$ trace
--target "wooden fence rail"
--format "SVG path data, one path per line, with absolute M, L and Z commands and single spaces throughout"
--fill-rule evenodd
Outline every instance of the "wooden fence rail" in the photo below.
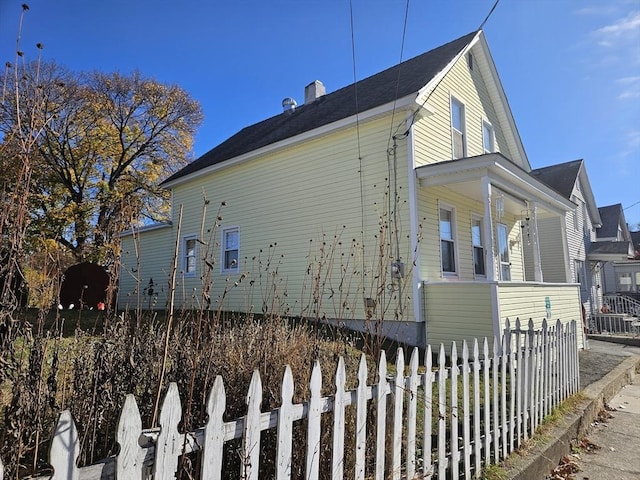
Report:
M 308 401 L 298 404 L 292 402 L 294 383 L 290 368 L 286 367 L 281 388 L 282 404 L 277 410 L 261 412 L 262 390 L 260 375 L 254 372 L 246 397 L 247 411 L 246 416 L 225 422 L 226 395 L 222 377 L 216 377 L 206 405 L 208 420 L 206 425 L 192 432 L 180 433 L 177 427 L 183 414 L 176 384 L 169 385 L 160 413 L 159 429 L 144 431 L 136 402 L 132 394 L 126 397 L 117 428 L 118 455 L 87 467 L 76 467 L 79 450 L 78 434 L 70 412 L 61 413 L 51 444 L 50 462 L 55 474 L 39 479 L 174 479 L 181 455 L 196 452 L 200 455 L 200 478 L 210 480 L 222 479 L 225 470 L 223 448 L 230 440 L 241 439 L 241 467 L 233 476 L 248 480 L 257 480 L 261 461 L 261 431 L 276 429 L 276 479 L 291 479 L 294 424 L 305 418 L 306 440 L 295 449 L 304 453 L 305 480 L 320 479 L 322 465 L 330 464 L 330 478 L 343 479 L 347 466 L 353 471 L 356 480 L 392 478 L 478 478 L 483 467 L 500 461 L 520 446 L 556 406 L 579 389 L 576 321 L 549 327 L 545 321 L 540 331 L 534 331 L 532 320 L 524 330 L 517 319 L 514 330 L 508 325 L 501 339 L 493 339 L 492 349 L 486 339 L 462 344 L 460 355 L 454 342 L 448 363 L 443 345 L 434 357 L 430 346 L 425 353 L 423 366 L 419 364 L 418 350 L 414 348 L 407 366 L 401 349 L 397 353 L 394 373 L 389 374 L 384 351 L 380 356 L 376 384 L 367 385 L 367 361 L 363 354 L 359 365 L 356 388 L 347 391 L 344 360 L 339 360 L 335 377 L 335 395 L 322 397 L 321 366 L 316 362 L 311 376 Z M 331 448 L 321 448 L 321 420 L 331 415 Z M 354 438 L 345 437 L 347 418 L 355 422 Z M 351 464 L 346 465 L 345 448 L 351 451 Z M 331 451 L 331 458 L 323 460 L 320 453 Z M 374 453 L 367 452 L 367 445 L 374 445 Z M 0 480 L 4 471 L 0 461 Z

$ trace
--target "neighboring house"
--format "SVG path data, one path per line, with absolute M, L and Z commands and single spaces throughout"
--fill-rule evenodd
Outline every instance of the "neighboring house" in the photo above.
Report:
M 525 211 L 530 213 L 527 229 L 537 236 L 537 219 L 565 217 L 576 205 L 529 173 L 531 169 L 482 30 L 467 35 L 330 94 L 319 81 L 306 87 L 304 106 L 285 98 L 285 112 L 245 128 L 163 182 L 172 191 L 172 222 L 124 234 L 119 293 L 120 309 L 146 303 L 143 290 L 153 281 L 155 306 L 165 308 L 168 300 L 168 282 L 177 245 L 176 303 L 182 306 L 298 316 L 346 325 L 352 328 L 379 333 L 418 346 L 502 335 L 506 319 L 568 321 L 581 318 L 580 292 L 577 284 L 543 284 L 539 252 L 533 252 L 534 281 L 526 281 L 521 222 Z
M 591 260 L 600 262 L 602 273 L 602 290 L 604 295 L 612 295 L 621 293 L 634 295 L 640 293 L 640 261 L 634 259 L 635 254 L 631 234 L 628 228 L 621 203 L 599 208 L 603 226 L 597 229 L 597 241 L 593 244 L 588 256 Z
M 589 180 L 584 159 L 573 161 L 532 170 L 530 174 L 552 188 L 574 204 L 575 208 L 561 216 L 539 219 L 538 224 L 538 239 L 526 235 L 525 260 L 527 268 L 527 280 L 534 281 L 533 268 L 533 250 L 537 242 L 541 257 L 542 279 L 549 283 L 575 283 L 580 285 L 581 300 L 586 314 L 599 311 L 602 305 L 600 270 L 595 262 L 590 262 L 587 257 L 592 243 L 596 241 L 596 229 L 601 227 L 602 222 Z M 566 237 L 566 244 L 561 243 Z

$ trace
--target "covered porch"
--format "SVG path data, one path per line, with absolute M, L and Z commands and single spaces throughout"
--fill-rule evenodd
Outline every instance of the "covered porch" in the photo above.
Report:
M 500 154 L 495 153 L 421 166 L 414 170 L 419 184 L 419 215 L 433 216 L 438 229 L 424 233 L 419 258 L 422 311 L 426 325 L 427 345 L 501 335 L 507 319 L 533 320 L 539 326 L 544 319 L 565 322 L 582 319 L 579 284 L 544 283 L 541 265 L 541 252 L 538 246 L 538 221 L 543 218 L 562 217 L 576 206 Z M 567 250 L 566 231 L 556 248 Z M 529 257 L 524 254 L 525 248 L 534 253 Z M 568 255 L 563 255 L 565 262 L 568 269 Z

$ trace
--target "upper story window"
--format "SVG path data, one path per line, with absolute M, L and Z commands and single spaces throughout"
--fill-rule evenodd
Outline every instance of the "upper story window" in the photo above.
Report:
M 473 216 L 471 224 L 471 232 L 473 251 L 474 272 L 476 276 L 486 276 L 485 265 L 483 231 L 483 221 L 481 217 Z
M 237 227 L 229 227 L 222 230 L 222 272 L 239 272 L 239 228 Z
M 487 121 L 482 121 L 482 129 L 483 147 L 484 153 L 491 153 L 495 152 L 495 134 L 493 126 Z
M 191 235 L 183 237 L 183 273 L 186 275 L 195 275 L 197 270 L 197 239 L 195 235 Z
M 454 210 L 446 207 L 440 207 L 440 219 L 439 224 L 440 230 L 441 252 L 441 264 L 443 273 L 447 274 L 456 273 L 455 242 Z
M 466 146 L 465 123 L 465 109 L 463 104 L 458 100 L 452 97 L 451 100 L 451 123 L 452 137 L 453 159 L 458 159 L 466 156 Z

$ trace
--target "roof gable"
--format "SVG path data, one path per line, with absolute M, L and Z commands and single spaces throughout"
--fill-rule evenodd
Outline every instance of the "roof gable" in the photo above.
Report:
M 618 203 L 613 205 L 598 208 L 602 221 L 602 226 L 597 229 L 597 236 L 599 239 L 610 238 L 616 238 L 618 234 L 618 229 L 621 228 L 623 236 L 626 241 L 630 241 L 630 236 L 624 215 L 622 205 Z
M 165 180 L 163 184 L 169 183 L 198 171 L 261 148 L 389 103 L 395 100 L 418 92 L 451 64 L 452 60 L 475 39 L 479 32 L 472 32 L 453 41 L 331 93 L 325 95 L 308 104 L 304 104 L 289 112 L 285 112 L 250 126 L 246 127 Z
M 566 199 L 571 200 L 575 187 L 579 184 L 589 211 L 593 225 L 599 226 L 603 223 L 599 213 L 587 174 L 584 159 L 577 160 L 549 166 L 533 170 L 529 173 L 565 197 Z

